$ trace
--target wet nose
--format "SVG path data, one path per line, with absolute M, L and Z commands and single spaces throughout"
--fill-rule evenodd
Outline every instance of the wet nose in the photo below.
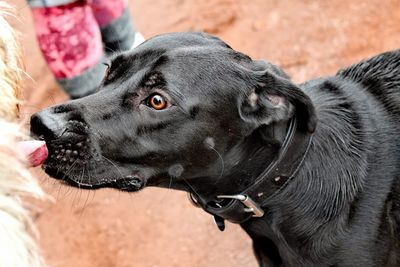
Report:
M 66 123 L 62 115 L 54 112 L 50 109 L 47 109 L 40 112 L 36 113 L 32 115 L 30 123 L 31 127 L 31 134 L 41 139 L 47 140 L 53 140 L 61 136 L 64 131 L 66 127 Z

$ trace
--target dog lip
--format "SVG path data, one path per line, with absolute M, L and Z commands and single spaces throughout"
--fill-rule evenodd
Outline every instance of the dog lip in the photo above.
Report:
M 45 163 L 43 167 L 46 173 L 47 173 L 54 178 L 62 181 L 63 182 L 73 186 L 78 187 L 82 189 L 89 189 L 112 188 L 120 190 L 129 192 L 133 192 L 138 191 L 144 188 L 146 184 L 146 179 L 135 175 L 129 175 L 122 178 L 117 179 L 113 180 L 106 180 L 98 181 L 93 183 L 89 183 L 81 181 L 75 179 L 69 175 L 65 175 L 64 172 L 55 167 L 51 167 Z
M 67 179 L 67 182 L 72 183 L 72 184 L 81 188 L 91 189 L 102 188 L 112 188 L 120 190 L 129 192 L 133 192 L 141 190 L 145 185 L 145 180 L 137 176 L 126 176 L 123 178 L 117 179 L 117 180 L 102 182 L 91 184 L 79 182 L 72 179 Z
M 132 192 L 134 191 L 138 191 L 144 187 L 145 185 L 145 179 L 141 178 L 142 177 L 129 175 L 123 178 L 115 180 L 105 184 L 106 186 L 118 189 L 124 191 Z
M 73 179 L 69 178 L 64 178 L 63 181 L 69 184 L 82 189 L 93 189 L 108 188 L 112 188 L 120 190 L 129 192 L 133 192 L 141 190 L 145 185 L 145 181 L 142 179 L 138 177 L 133 177 L 127 176 L 127 177 L 111 181 L 112 182 L 101 182 L 92 184 L 81 182 L 79 182 Z

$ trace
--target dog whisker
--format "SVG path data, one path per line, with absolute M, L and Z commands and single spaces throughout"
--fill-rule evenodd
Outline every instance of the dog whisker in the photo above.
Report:
M 63 188 L 61 183 L 53 183 L 53 185 L 57 187 L 57 189 L 56 200 L 60 200 L 60 193 L 62 189 Z
M 170 179 L 168 189 L 171 189 L 172 185 L 173 176 L 171 175 L 170 174 Z
M 76 181 L 78 188 L 78 190 L 75 195 L 72 203 L 72 207 L 76 205 L 77 207 L 78 205 L 81 197 L 82 191 L 81 187 L 81 183 L 83 180 L 84 172 L 84 168 L 83 168 L 80 175 L 80 179 L 79 177 Z M 78 200 L 76 200 L 76 199 L 78 195 Z
M 92 182 L 90 172 L 91 166 L 89 165 L 91 165 L 89 161 L 88 163 L 85 167 L 87 168 L 88 178 L 89 184 L 93 183 Z M 90 190 L 89 194 L 90 193 L 93 191 L 93 195 L 89 203 L 93 201 L 96 193 L 96 190 Z
M 112 166 L 114 166 L 117 171 L 121 176 L 121 178 L 124 178 L 124 176 L 116 164 L 112 161 L 103 155 L 100 154 L 102 158 L 103 158 L 109 162 Z
M 62 184 L 55 180 L 52 182 L 52 186 L 57 187 L 57 191 L 56 198 L 58 201 L 60 198 L 59 199 L 61 188 L 62 190 Z M 58 174 L 60 170 L 60 168 L 57 168 L 56 174 Z
M 82 219 L 84 215 L 85 209 L 87 207 L 90 194 L 90 192 L 86 192 L 86 197 L 84 202 L 81 208 L 78 209 L 80 213 L 78 220 L 80 220 Z M 84 169 L 83 167 L 81 178 L 82 176 L 81 181 L 83 181 L 84 174 L 87 169 L 86 166 Z M 80 191 L 79 199 L 78 204 L 82 195 L 83 191 L 87 191 L 89 190 L 84 190 L 80 188 Z
M 57 198 L 58 200 L 65 199 L 73 191 L 69 186 L 63 195 L 62 199 L 61 197 L 60 199 L 60 192 L 62 188 L 63 188 L 61 183 L 59 183 L 59 189 L 57 194 Z M 64 174 L 62 178 L 59 180 L 62 180 L 63 181 L 73 169 L 77 161 L 78 160 L 75 160 Z M 57 175 L 60 170 L 60 168 L 57 169 Z
M 88 202 L 90 194 L 90 190 L 85 190 L 87 194 L 86 193 L 86 197 L 84 203 L 82 207 L 82 214 L 83 216 L 83 212 L 85 208 L 88 204 Z M 84 174 L 85 170 L 87 170 L 87 168 L 84 168 L 83 171 Z M 89 183 L 90 185 L 90 182 Z
M 67 176 L 73 169 L 78 160 L 75 160 L 67 170 L 61 179 L 62 180 L 64 180 Z
M 219 180 L 223 175 L 225 168 L 225 164 L 223 159 L 221 155 L 213 146 L 209 145 L 209 148 L 215 152 L 218 156 L 221 162 L 221 171 L 220 175 L 215 182 L 216 184 Z

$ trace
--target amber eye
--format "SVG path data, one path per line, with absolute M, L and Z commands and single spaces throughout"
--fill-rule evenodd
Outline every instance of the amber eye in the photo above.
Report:
M 155 95 L 150 96 L 149 101 L 149 106 L 157 110 L 161 110 L 166 108 L 167 106 L 167 102 L 164 98 L 164 97 L 158 94 L 153 94 Z

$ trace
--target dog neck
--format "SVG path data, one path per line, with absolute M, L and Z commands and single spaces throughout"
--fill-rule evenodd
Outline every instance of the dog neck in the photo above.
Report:
M 263 217 L 265 207 L 271 199 L 281 191 L 296 175 L 306 155 L 311 143 L 312 138 L 312 134 L 299 130 L 297 123 L 297 119 L 293 118 L 288 122 L 288 126 L 283 128 L 286 134 L 280 134 L 282 131 L 282 125 L 279 127 L 274 127 L 274 136 L 280 139 L 284 136 L 282 144 L 276 156 L 269 160 L 267 167 L 260 174 L 256 176 L 246 188 L 234 191 L 216 195 L 210 200 L 198 194 L 198 191 L 192 191 L 190 195 L 193 202 L 215 217 L 218 226 L 222 231 L 224 227 L 223 220 L 228 220 L 231 222 L 240 224 L 254 217 Z

